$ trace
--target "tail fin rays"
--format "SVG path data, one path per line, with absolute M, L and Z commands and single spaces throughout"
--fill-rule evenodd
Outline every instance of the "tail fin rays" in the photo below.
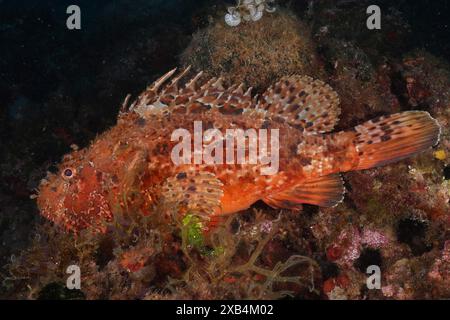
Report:
M 428 112 L 418 111 L 409 111 L 405 112 L 377 118 L 355 127 L 356 132 L 356 139 L 355 143 L 359 158 L 358 165 L 352 170 L 361 170 L 384 165 L 401 160 L 421 152 L 437 144 L 440 136 L 440 127 L 436 120 L 431 117 Z

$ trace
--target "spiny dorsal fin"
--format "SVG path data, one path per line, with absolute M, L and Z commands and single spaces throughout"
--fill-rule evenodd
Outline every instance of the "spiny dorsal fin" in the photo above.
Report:
M 217 89 L 220 90 L 224 90 L 223 83 L 223 78 L 221 77 L 219 77 L 215 83 L 214 82 L 212 86 Z
M 191 66 L 189 66 L 183 70 L 180 74 L 173 79 L 169 85 L 165 88 L 164 89 L 162 93 L 163 94 L 169 93 L 170 94 L 177 94 L 179 90 L 178 88 L 178 84 L 181 79 L 191 70 Z
M 137 98 L 135 102 L 130 106 L 129 111 L 132 111 L 140 107 L 144 107 L 153 104 L 160 99 L 161 94 L 159 90 L 166 81 L 172 77 L 175 72 L 176 72 L 177 68 L 174 68 L 162 76 L 154 82 Z
M 250 97 L 251 100 L 252 94 L 253 87 L 249 87 L 245 93 L 244 94 L 245 97 Z
M 191 211 L 196 214 L 206 218 L 215 213 L 220 209 L 223 192 L 222 188 L 223 184 L 214 174 L 209 172 L 197 171 L 193 170 L 179 172 L 173 177 L 167 179 L 162 188 L 162 195 L 164 203 L 170 208 L 177 210 Z
M 202 87 L 202 91 L 198 93 L 198 97 L 193 100 L 192 106 L 198 107 L 198 103 L 209 108 L 213 107 L 223 114 L 241 114 L 247 108 L 252 106 L 253 102 L 250 91 L 244 92 L 244 84 L 237 85 L 235 84 L 225 89 L 220 81 L 214 83 L 209 86 L 206 85 Z M 193 110 L 189 105 L 188 110 Z
M 209 79 L 201 84 L 202 70 L 189 80 L 183 88 L 179 90 L 179 82 L 192 69 L 189 65 L 164 88 L 164 84 L 176 73 L 176 68 L 169 71 L 148 87 L 130 107 L 130 111 L 139 108 L 159 109 L 170 106 L 176 107 L 174 112 L 199 112 L 206 111 L 213 107 L 217 108 L 222 114 L 241 114 L 245 110 L 262 110 L 270 115 L 284 118 L 289 124 L 302 127 L 306 132 L 317 133 L 331 132 L 337 122 L 340 112 L 338 95 L 327 84 L 306 76 L 293 76 L 284 78 L 266 91 L 257 104 L 257 96 L 252 97 L 250 88 L 245 92 L 243 84 L 235 84 L 227 88 L 223 86 L 221 77 Z
M 302 127 L 306 132 L 317 133 L 324 133 L 332 131 L 339 119 L 340 112 L 338 95 L 330 86 L 319 80 L 315 80 L 307 76 L 293 76 L 283 78 L 264 93 L 256 108 L 265 110 L 273 116 L 278 116 L 284 118 L 289 124 Z
M 268 205 L 276 208 L 293 209 L 297 209 L 301 208 L 301 204 L 310 204 L 325 207 L 332 207 L 340 203 L 343 199 L 345 191 L 341 177 L 338 174 L 328 175 L 329 176 L 318 177 L 304 182 L 289 189 L 273 195 L 271 195 L 263 199 Z
M 130 107 L 130 111 L 135 111 L 143 115 L 149 112 L 159 111 L 166 107 L 172 107 L 171 111 L 178 113 L 197 113 L 207 111 L 213 107 L 218 109 L 222 114 L 241 114 L 243 110 L 252 106 L 254 102 L 251 96 L 251 88 L 244 93 L 244 84 L 237 85 L 233 85 L 227 88 L 223 87 L 223 78 L 214 78 L 204 81 L 202 79 L 203 75 L 202 71 L 198 72 L 194 77 L 187 81 L 183 88 L 179 88 L 179 82 L 190 71 L 191 67 L 189 66 L 173 79 L 165 88 L 164 85 L 175 73 L 176 69 L 170 71 L 161 77 L 148 87 Z
M 214 77 L 204 83 L 201 87 L 200 90 L 205 91 L 212 87 L 214 83 L 218 82 L 217 81 L 217 78 Z
M 181 92 L 191 91 L 195 92 L 197 89 L 196 85 L 197 85 L 198 80 L 202 77 L 203 73 L 203 71 L 200 71 L 186 84 L 185 89 Z
M 149 86 L 146 91 L 152 91 L 156 93 L 158 92 L 159 88 L 161 88 L 162 85 L 176 72 L 177 68 L 174 68 L 162 76 Z

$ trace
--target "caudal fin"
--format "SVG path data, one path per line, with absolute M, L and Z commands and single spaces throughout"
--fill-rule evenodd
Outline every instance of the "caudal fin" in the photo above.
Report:
M 430 116 L 429 113 L 420 111 L 408 111 L 374 119 L 356 127 L 356 148 L 358 152 L 359 162 L 355 170 L 366 169 L 383 165 L 398 161 L 421 152 L 438 143 L 440 136 L 440 127 L 437 121 Z

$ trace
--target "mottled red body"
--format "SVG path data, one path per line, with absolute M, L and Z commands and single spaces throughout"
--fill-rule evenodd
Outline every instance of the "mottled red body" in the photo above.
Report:
M 344 190 L 339 172 L 364 169 L 399 160 L 419 152 L 435 144 L 439 137 L 439 125 L 425 112 L 407 112 L 375 119 L 346 132 L 331 133 L 340 113 L 338 96 L 328 85 L 310 78 L 294 76 L 282 80 L 257 99 L 251 96 L 250 91 L 244 92 L 241 86 L 223 87 L 219 78 L 199 84 L 201 73 L 180 89 L 179 84 L 181 75 L 166 86 L 162 86 L 173 74 L 172 70 L 147 89 L 129 109 L 120 114 L 117 125 L 97 138 L 89 147 L 65 156 L 58 174 L 49 176 L 41 185 L 38 204 L 43 215 L 70 230 L 76 231 L 90 226 L 103 231 L 102 221 L 109 220 L 119 212 L 138 212 L 148 215 L 159 201 L 174 203 L 174 210 L 178 210 L 178 204 L 214 215 L 230 214 L 247 208 L 256 201 L 261 199 L 273 207 L 294 209 L 305 203 L 323 206 L 333 206 L 343 199 Z M 192 132 L 194 121 L 201 121 L 205 127 L 225 130 L 230 128 L 279 130 L 280 141 L 279 156 L 279 172 L 273 175 L 262 175 L 260 164 L 175 165 L 170 153 L 178 141 L 171 141 L 172 132 L 180 127 Z

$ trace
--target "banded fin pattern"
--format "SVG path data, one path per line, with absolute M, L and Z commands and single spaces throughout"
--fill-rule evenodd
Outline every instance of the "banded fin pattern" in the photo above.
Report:
M 184 212 L 191 211 L 206 218 L 215 213 L 217 209 L 220 209 L 221 205 L 220 201 L 223 194 L 223 183 L 212 173 L 193 170 L 191 170 L 184 172 L 179 172 L 173 177 L 167 179 L 162 188 L 162 195 L 164 203 L 171 208 L 176 208 L 186 211 Z
M 256 108 L 265 110 L 273 116 L 278 116 L 286 120 L 289 124 L 300 127 L 308 133 L 324 133 L 332 131 L 337 123 L 340 115 L 339 98 L 337 94 L 330 86 L 319 80 L 315 80 L 307 76 L 292 76 L 283 78 L 277 83 L 262 95 L 262 99 L 258 104 Z
M 404 112 L 376 118 L 356 127 L 356 139 L 355 143 L 359 158 L 357 166 L 351 170 L 361 170 L 384 165 L 407 158 L 435 145 L 439 142 L 440 132 L 440 127 L 436 120 L 431 117 L 429 113 L 421 111 L 408 111 Z
M 339 174 L 330 175 L 311 179 L 284 191 L 267 197 L 263 199 L 267 204 L 275 208 L 294 209 L 300 209 L 302 204 L 310 204 L 325 207 L 331 207 L 336 205 L 342 201 L 344 196 L 345 190 L 342 179 Z
M 151 111 L 165 111 L 184 114 L 205 112 L 215 107 L 221 114 L 241 114 L 246 109 L 251 107 L 254 103 L 251 93 L 252 88 L 245 90 L 243 84 L 224 87 L 222 78 L 212 78 L 205 81 L 202 70 L 189 80 L 187 80 L 184 86 L 180 86 L 180 82 L 189 73 L 191 68 L 189 66 L 178 75 L 174 77 L 168 85 L 163 86 L 167 82 L 174 76 L 176 69 L 170 71 L 161 77 L 146 89 L 130 107 L 130 111 L 134 111 L 142 114 Z

